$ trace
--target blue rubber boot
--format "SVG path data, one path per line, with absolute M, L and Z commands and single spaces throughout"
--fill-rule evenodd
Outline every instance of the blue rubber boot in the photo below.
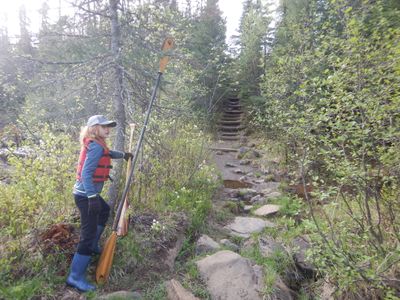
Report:
M 104 226 L 98 225 L 97 227 L 96 236 L 95 240 L 94 240 L 92 248 L 93 248 L 93 253 L 96 254 L 101 254 L 102 250 L 99 246 L 99 241 L 102 234 L 105 228 Z
M 95 286 L 91 284 L 86 281 L 86 270 L 90 262 L 91 256 L 82 255 L 75 252 L 71 265 L 71 270 L 69 275 L 66 281 L 66 284 L 77 289 L 82 292 L 86 292 L 95 290 Z

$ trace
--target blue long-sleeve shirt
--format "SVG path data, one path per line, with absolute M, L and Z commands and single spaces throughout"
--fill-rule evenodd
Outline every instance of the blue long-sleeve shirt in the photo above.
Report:
M 95 141 L 89 143 L 84 164 L 82 169 L 81 180 L 77 180 L 74 186 L 73 190 L 73 194 L 84 196 L 91 198 L 96 196 L 101 193 L 105 182 L 93 182 L 93 175 L 98 165 L 98 163 L 103 154 L 103 147 Z M 124 157 L 124 152 L 114 150 L 110 150 L 109 154 L 112 159 L 119 159 Z

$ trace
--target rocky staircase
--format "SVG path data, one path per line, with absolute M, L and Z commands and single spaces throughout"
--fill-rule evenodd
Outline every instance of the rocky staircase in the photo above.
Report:
M 223 141 L 239 141 L 242 135 L 242 130 L 243 132 L 244 127 L 242 123 L 243 113 L 242 106 L 241 106 L 239 98 L 235 97 L 230 97 L 224 101 L 223 106 L 223 114 L 221 119 L 218 123 L 218 138 Z

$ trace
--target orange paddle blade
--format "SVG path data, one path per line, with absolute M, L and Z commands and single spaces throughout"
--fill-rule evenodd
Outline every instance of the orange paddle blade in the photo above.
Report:
M 169 57 L 166 55 L 168 51 L 172 50 L 172 49 L 174 46 L 174 42 L 173 38 L 169 37 L 167 37 L 164 41 L 162 47 L 162 51 L 164 52 L 164 56 L 160 59 L 160 65 L 159 72 L 162 73 L 163 73 L 169 60 Z
M 117 236 L 117 234 L 114 230 L 107 240 L 104 247 L 97 266 L 96 273 L 96 282 L 99 283 L 105 283 L 108 279 L 109 274 L 111 269 L 115 250 L 116 246 Z

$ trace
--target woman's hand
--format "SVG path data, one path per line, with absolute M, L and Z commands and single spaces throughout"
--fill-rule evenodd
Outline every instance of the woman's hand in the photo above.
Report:
M 123 156 L 124 160 L 128 161 L 128 160 L 133 158 L 133 157 L 132 153 L 128 152 L 124 153 L 124 158 Z

